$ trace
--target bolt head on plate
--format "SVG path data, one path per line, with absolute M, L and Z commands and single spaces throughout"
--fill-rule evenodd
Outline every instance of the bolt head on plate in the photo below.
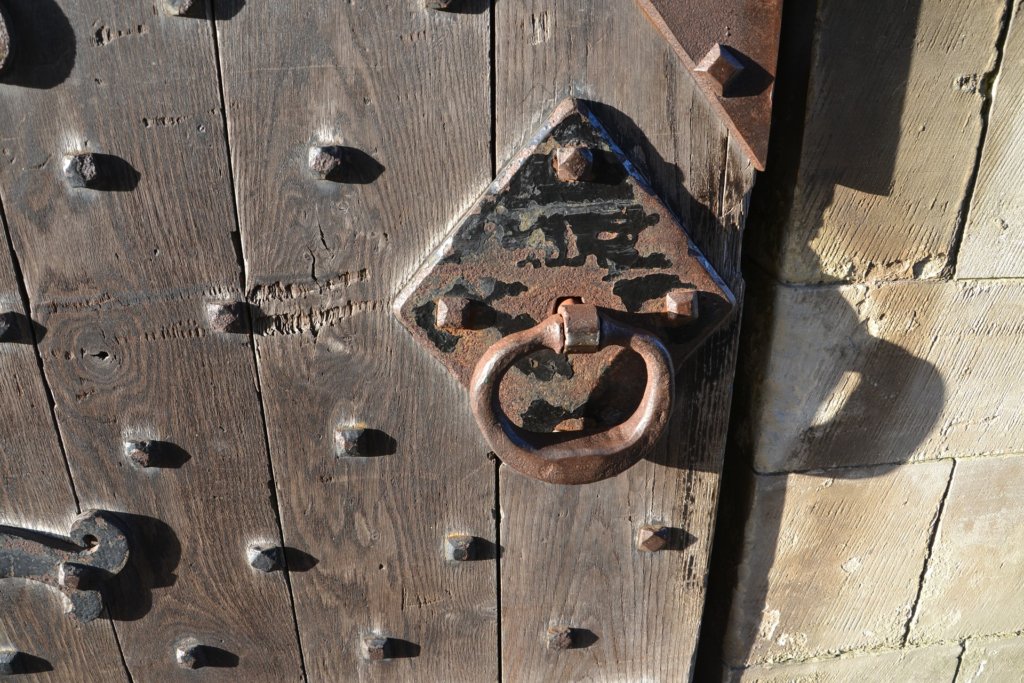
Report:
M 468 329 L 473 325 L 473 302 L 463 297 L 453 296 L 444 296 L 436 303 L 436 326 L 440 329 L 451 332 Z
M 671 322 L 678 323 L 690 322 L 699 318 L 698 295 L 696 290 L 690 289 L 676 289 L 667 293 L 665 297 L 665 310 Z
M 384 636 L 372 635 L 363 638 L 361 644 L 362 654 L 364 658 L 370 661 L 381 661 L 387 659 L 389 655 L 390 639 Z
M 647 525 L 642 527 L 639 531 L 638 536 L 638 550 L 645 552 L 657 552 L 663 550 L 668 546 L 670 531 L 666 526 Z
M 744 70 L 744 65 L 737 55 L 726 46 L 716 43 L 696 67 L 695 71 L 709 75 L 715 84 L 717 94 L 724 97 L 729 95 L 729 89 L 736 79 Z
M 198 669 L 202 667 L 206 664 L 205 647 L 194 638 L 186 638 L 179 642 L 175 647 L 175 660 L 179 667 L 189 669 Z
M 560 147 L 554 152 L 553 164 L 557 178 L 562 182 L 571 183 L 579 182 L 588 179 L 592 172 L 594 158 L 591 150 L 585 147 L 573 146 L 575 147 Z
M 95 184 L 99 174 L 95 155 L 91 153 L 77 153 L 64 156 L 62 166 L 62 172 L 69 186 L 75 188 L 87 188 Z

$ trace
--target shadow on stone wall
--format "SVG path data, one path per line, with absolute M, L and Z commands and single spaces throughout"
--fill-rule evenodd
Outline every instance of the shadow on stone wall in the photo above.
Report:
M 830 55 L 827 74 L 819 67 L 810 79 L 816 52 L 831 46 L 814 44 L 819 0 L 793 0 L 786 2 L 771 152 L 766 174 L 758 179 L 747 228 L 745 272 L 758 271 L 750 259 L 771 263 L 778 258 L 798 177 L 809 89 L 818 88 L 814 116 L 825 116 L 835 134 L 826 147 L 830 158 L 819 164 L 831 171 L 814 177 L 800 216 L 820 223 L 838 185 L 874 194 L 889 194 L 893 178 L 906 90 L 922 0 L 849 4 L 849 13 L 877 12 L 880 21 L 847 21 L 851 31 L 871 30 L 884 21 L 885 41 L 876 35 L 854 36 L 845 44 L 862 44 L 869 51 L 886 42 L 885 55 L 852 51 L 839 58 Z M 820 399 L 822 408 L 850 372 L 860 375 L 860 382 L 835 415 L 805 430 L 799 444 L 801 471 L 835 468 L 826 475 L 832 478 L 877 476 L 909 460 L 937 421 L 944 404 L 944 384 L 935 367 L 896 345 L 870 335 L 861 317 L 836 287 L 816 288 L 819 296 L 836 298 L 827 309 L 837 311 L 835 330 L 855 330 L 847 345 L 858 350 L 855 362 L 845 363 L 840 353 L 830 372 L 815 379 L 816 386 L 793 388 Z M 752 277 L 744 312 L 740 356 L 708 588 L 694 681 L 721 680 L 723 662 L 746 663 L 755 643 L 780 530 L 780 519 L 759 519 L 759 546 L 772 555 L 746 566 L 761 574 L 744 576 L 745 603 L 759 606 L 757 615 L 747 615 L 741 628 L 728 623 L 742 556 L 746 523 L 754 488 L 754 439 L 751 431 L 757 395 L 773 352 L 771 337 L 773 284 L 767 277 L 760 287 Z M 856 90 L 863 87 L 880 88 L 892 96 L 858 101 Z M 916 401 L 912 420 L 890 406 Z M 884 58 L 888 66 L 881 75 L 871 72 L 871 64 Z M 871 429 L 848 430 L 854 416 Z M 809 245 L 805 245 L 807 262 L 817 262 Z M 867 471 L 850 466 L 884 463 Z M 800 349 L 785 349 L 785 353 L 800 358 Z M 883 434 L 886 457 L 878 459 Z M 833 99 L 821 104 L 824 91 Z M 724 652 L 727 633 L 731 651 Z M 782 500 L 774 510 L 784 510 Z

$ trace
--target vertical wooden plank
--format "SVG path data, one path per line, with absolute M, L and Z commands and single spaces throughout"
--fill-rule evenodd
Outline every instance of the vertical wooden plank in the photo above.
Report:
M 1024 202 L 1020 182 L 1024 169 L 1024 156 L 1020 149 L 1024 135 L 1024 21 L 1021 15 L 1021 6 L 1016 4 L 1007 34 L 1000 71 L 994 82 L 993 103 L 978 176 L 957 264 L 957 276 L 964 278 L 1024 278 Z
M 278 539 L 249 336 L 214 334 L 205 322 L 207 301 L 240 296 L 231 196 L 210 18 L 166 16 L 155 4 L 91 0 L 64 2 L 17 0 L 6 4 L 19 37 L 19 60 L 0 88 L 0 130 L 5 130 L 0 186 L 36 320 L 47 329 L 40 348 L 81 505 L 119 510 L 131 525 L 133 558 L 114 594 L 111 610 L 129 668 L 136 680 L 184 681 L 194 674 L 176 665 L 173 645 L 185 635 L 222 650 L 205 672 L 209 678 L 297 680 L 301 671 L 287 587 L 282 574 L 259 575 L 247 564 L 246 547 L 250 541 Z M 61 156 L 84 149 L 101 154 L 99 189 L 69 188 L 62 179 Z M 165 467 L 142 469 L 125 459 L 122 448 L 124 439 L 153 439 L 173 445 Z
M 78 513 L 70 481 L 58 441 L 30 337 L 15 343 L 0 343 L 0 472 L 0 524 L 52 532 L 64 536 Z M 109 620 L 104 616 L 84 625 L 65 614 L 61 598 L 55 591 L 38 583 L 6 579 L 0 581 L 0 647 L 19 650 L 23 672 L 36 674 L 33 680 L 50 681 L 82 680 L 103 681 L 128 680 Z M 0 247 L 0 312 L 25 314 L 7 246 Z
M 455 531 L 493 540 L 494 474 L 471 418 L 465 393 L 404 331 L 390 312 L 393 297 L 490 177 L 489 24 L 486 2 L 462 2 L 459 12 L 432 12 L 417 0 L 335 3 L 247 3 L 225 0 L 216 4 L 230 140 L 250 298 L 258 308 L 257 351 L 286 543 L 309 557 L 292 580 L 305 663 L 311 680 L 494 680 L 497 674 L 495 562 L 449 563 L 443 556 L 444 535 Z M 307 167 L 307 148 L 315 144 L 341 144 L 354 150 L 336 183 L 313 178 Z M 369 457 L 337 457 L 333 436 L 336 425 L 359 422 L 376 431 Z M 359 643 L 371 633 L 406 641 L 395 660 L 365 661 Z
M 502 522 L 502 640 L 504 680 L 676 681 L 689 679 L 700 619 L 730 395 L 738 322 L 731 323 L 678 370 L 678 406 L 667 438 L 655 453 L 618 478 L 582 487 L 560 487 L 528 480 L 502 467 L 500 478 Z M 509 158 L 560 99 L 571 94 L 585 99 L 674 210 L 684 218 L 695 240 L 737 294 L 742 295 L 739 262 L 740 235 L 754 171 L 729 144 L 727 135 L 669 49 L 632 3 L 607 0 L 580 5 L 571 1 L 496 3 L 497 145 L 499 162 Z M 673 549 L 656 554 L 636 551 L 637 529 L 648 522 L 675 528 Z M 579 649 L 558 652 L 546 649 L 545 631 L 555 624 L 584 630 Z

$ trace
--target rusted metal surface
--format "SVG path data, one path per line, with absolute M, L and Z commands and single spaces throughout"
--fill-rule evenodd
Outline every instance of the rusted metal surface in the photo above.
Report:
M 556 484 L 584 484 L 602 480 L 620 473 L 641 459 L 660 438 L 669 420 L 674 393 L 674 371 L 669 353 L 654 335 L 630 327 L 606 317 L 600 317 L 599 345 L 626 347 L 643 358 L 646 371 L 646 385 L 639 406 L 627 420 L 611 428 L 589 432 L 562 432 L 538 434 L 519 428 L 509 420 L 502 408 L 498 390 L 502 379 L 515 363 L 540 348 L 563 354 L 566 342 L 566 318 L 561 314 L 555 314 L 534 328 L 508 336 L 493 345 L 481 359 L 470 383 L 471 403 L 478 425 L 493 450 L 504 463 L 526 476 Z M 570 311 L 578 307 L 586 311 L 595 307 L 570 305 L 561 309 Z
M 13 57 L 13 42 L 11 32 L 10 21 L 2 3 L 0 3 L 0 76 L 9 67 Z
M 699 85 L 749 156 L 757 169 L 764 170 L 771 120 L 772 96 L 778 58 L 781 24 L 782 0 L 635 0 L 693 75 Z
M 394 311 L 413 336 L 467 387 L 479 359 L 502 337 L 532 328 L 555 312 L 561 302 L 572 297 L 600 308 L 602 316 L 651 332 L 663 341 L 676 368 L 733 313 L 734 298 L 686 234 L 680 222 L 654 194 L 591 113 L 577 101 L 563 101 L 533 141 L 510 162 L 398 297 Z M 500 385 L 501 404 L 512 423 L 529 431 L 549 433 L 573 423 L 599 430 L 619 425 L 634 412 L 642 397 L 644 364 L 638 357 L 615 346 L 590 354 L 564 355 L 545 348 L 516 363 Z M 559 149 L 588 149 L 593 161 L 590 172 L 576 182 L 564 182 L 557 177 L 556 160 Z M 674 302 L 690 292 L 693 312 L 699 302 L 699 317 L 687 317 L 683 305 Z
M 127 563 L 129 551 L 126 537 L 116 525 L 112 514 L 99 511 L 90 511 L 80 516 L 72 526 L 67 538 L 9 526 L 0 526 L 0 579 L 17 578 L 40 582 L 60 591 L 65 598 L 66 611 L 82 622 L 88 622 L 98 617 L 104 607 L 100 589 L 101 584 L 119 572 Z

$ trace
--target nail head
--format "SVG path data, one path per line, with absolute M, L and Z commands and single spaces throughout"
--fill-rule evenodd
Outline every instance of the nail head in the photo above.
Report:
M 282 570 L 284 567 L 283 557 L 284 559 L 283 549 L 277 546 L 253 545 L 248 548 L 247 554 L 250 566 L 254 569 L 264 573 L 268 573 Z
M 370 661 L 381 661 L 387 659 L 389 655 L 390 638 L 374 635 L 363 638 L 362 643 L 362 653 L 364 658 Z
M 0 675 L 12 675 L 20 673 L 20 655 L 19 651 L 12 649 L 0 649 Z
M 548 649 L 558 651 L 571 649 L 573 645 L 573 631 L 570 627 L 560 626 L 554 626 L 547 629 L 546 640 Z
M 197 669 L 202 667 L 206 664 L 205 647 L 194 638 L 186 638 L 178 643 L 175 648 L 175 659 L 177 663 L 181 668 L 192 669 Z
M 666 548 L 669 541 L 670 531 L 667 527 L 654 525 L 648 525 L 641 527 L 638 533 L 638 549 L 644 552 L 657 552 Z
M 467 329 L 472 325 L 472 312 L 473 302 L 463 297 L 453 296 L 445 296 L 438 300 L 436 307 L 436 326 L 440 329 L 451 332 Z
M 343 147 L 332 145 L 324 146 L 314 145 L 309 148 L 308 157 L 308 166 L 313 175 L 322 180 L 328 180 L 339 171 L 344 160 Z
M 677 323 L 683 323 L 695 320 L 699 317 L 698 292 L 692 289 L 676 289 L 667 293 L 665 297 L 665 311 L 669 316 L 670 320 Z
M 366 455 L 365 443 L 365 438 L 366 428 L 361 425 L 339 425 L 335 431 L 335 444 L 337 457 L 358 457 Z
M 195 0 L 164 0 L 164 9 L 167 14 L 174 16 L 184 16 L 191 10 Z
M 94 184 L 98 177 L 98 170 L 95 155 L 91 153 L 77 153 L 64 156 L 62 167 L 63 174 L 69 186 L 75 188 L 87 188 Z
M 245 304 L 240 302 L 214 302 L 207 304 L 207 315 L 211 330 L 220 333 L 244 333 L 248 331 L 248 327 Z
M 474 556 L 474 543 L 475 539 L 473 536 L 464 534 L 451 534 L 446 537 L 446 558 L 451 561 L 462 562 L 472 560 Z

